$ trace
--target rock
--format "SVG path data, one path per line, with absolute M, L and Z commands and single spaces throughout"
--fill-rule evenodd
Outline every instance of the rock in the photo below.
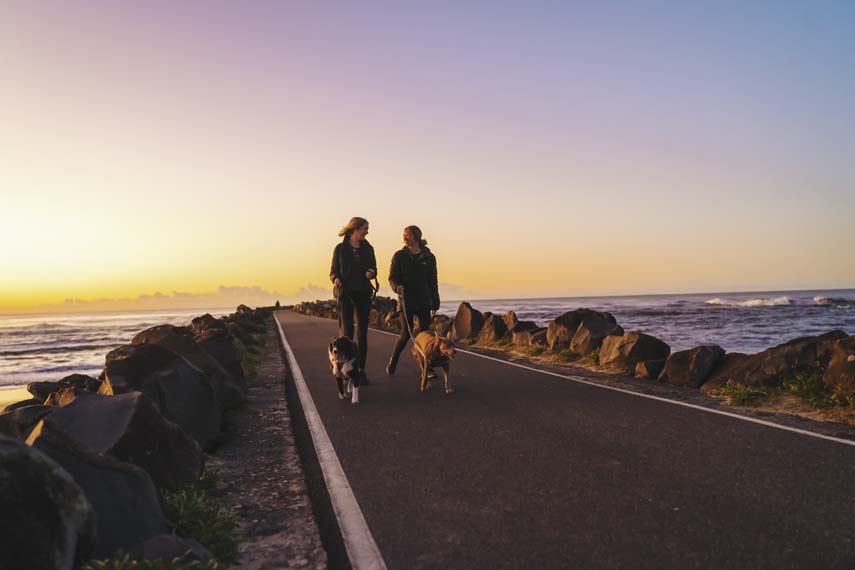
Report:
M 123 345 L 106 356 L 106 376 L 99 393 L 106 395 L 126 393 L 135 390 L 143 393 L 153 400 L 162 414 L 169 420 L 175 423 L 194 438 L 204 450 L 208 450 L 215 444 L 220 430 L 222 410 L 213 388 L 205 375 L 185 359 L 166 348 L 156 344 Z
M 45 406 L 62 407 L 67 405 L 79 397 L 84 397 L 96 395 L 94 393 L 79 389 L 71 386 L 67 386 L 51 394 L 45 402 Z
M 53 431 L 58 431 L 70 437 L 87 450 L 108 455 L 119 461 L 133 464 L 145 470 L 158 488 L 174 488 L 197 481 L 204 466 L 204 454 L 196 441 L 175 424 L 164 418 L 150 398 L 139 392 L 131 392 L 110 397 L 94 395 L 77 400 L 41 420 L 36 429 L 42 434 Z
M 30 398 L 32 399 L 23 400 L 7 405 L 3 410 L 3 412 L 9 412 L 20 408 L 38 405 L 43 405 L 45 401 L 38 398 Z
M 401 325 L 400 318 L 397 312 L 390 312 L 385 315 L 383 319 L 383 323 L 385 328 L 397 331 L 401 331 Z
M 516 315 L 514 311 L 510 311 L 501 316 L 504 322 L 507 330 L 513 330 L 519 322 L 519 320 Z
M 43 403 L 47 400 L 50 395 L 60 390 L 70 387 L 76 388 L 79 392 L 85 391 L 93 393 L 97 392 L 100 386 L 101 381 L 95 378 L 80 374 L 72 374 L 61 379 L 55 382 L 36 382 L 28 384 L 27 390 Z
M 702 391 L 708 393 L 715 392 L 724 386 L 731 377 L 732 371 L 736 371 L 742 369 L 746 362 L 753 356 L 741 353 L 727 353 L 715 368 L 710 373 L 705 381 L 701 386 Z
M 477 338 L 480 343 L 488 343 L 500 341 L 508 330 L 506 323 L 503 319 L 497 315 L 491 314 L 486 317 Z
M 572 337 L 569 346 L 570 350 L 579 355 L 584 356 L 591 353 L 600 348 L 602 341 L 609 335 L 622 336 L 625 331 L 621 326 L 610 322 L 594 320 L 588 320 L 581 323 L 576 332 Z
M 600 312 L 585 308 L 581 308 L 573 311 L 566 312 L 552 321 L 548 326 L 547 339 L 547 345 L 551 351 L 556 352 L 570 347 L 570 343 L 577 330 L 581 324 L 597 322 L 616 324 L 616 320 L 610 313 L 604 312 Z
M 82 490 L 94 510 L 97 529 L 93 556 L 100 558 L 109 557 L 120 548 L 127 551 L 151 537 L 171 531 L 162 511 L 158 494 L 150 477 L 145 471 L 133 465 L 116 461 L 106 456 L 100 456 L 83 448 L 70 437 L 55 431 L 39 433 L 35 429 L 28 439 L 28 443 L 51 458 L 70 474 Z
M 837 330 L 814 337 L 800 337 L 753 355 L 748 355 L 743 358 L 725 359 L 711 374 L 703 386 L 704 391 L 720 389 L 730 379 L 736 384 L 757 387 L 777 387 L 798 372 L 817 372 L 825 369 L 832 357 L 833 348 L 836 341 L 848 338 L 845 332 Z
M 514 345 L 529 346 L 533 344 L 532 341 L 533 336 L 538 333 L 543 333 L 543 344 L 546 343 L 545 337 L 547 329 L 544 327 L 537 327 L 533 328 L 521 327 L 519 325 L 512 332 L 512 341 Z
M 237 340 L 224 329 L 209 329 L 197 334 L 194 338 L 199 347 L 222 366 L 233 378 L 238 387 L 247 386 L 240 350 L 236 344 Z
M 665 359 L 659 359 L 655 360 L 641 361 L 636 364 L 634 374 L 636 378 L 647 379 L 654 379 L 658 377 L 665 365 Z
M 67 570 L 81 565 L 89 559 L 95 544 L 95 512 L 82 490 L 69 473 L 42 452 L 16 440 L 0 436 L 0 528 L 2 532 L 1 566 L 10 569 Z
M 45 416 L 55 411 L 51 407 L 40 404 L 17 408 L 0 413 L 0 433 L 9 437 L 20 439 L 25 439 L 34 426 Z
M 700 387 L 706 380 L 714 368 L 721 362 L 725 355 L 725 350 L 715 344 L 708 346 L 702 346 L 674 353 L 669 356 L 661 373 L 658 378 L 659 381 L 681 386 Z
M 150 538 L 143 543 L 140 548 L 142 558 L 146 560 L 169 562 L 176 560 L 187 563 L 197 561 L 205 563 L 214 558 L 210 552 L 193 539 L 180 537 L 173 534 L 164 534 Z
M 652 336 L 636 331 L 632 331 L 620 336 L 608 336 L 603 340 L 599 354 L 599 366 L 601 370 L 623 373 L 634 373 L 637 363 L 643 361 L 666 359 L 670 353 L 670 348 L 667 344 Z
M 547 342 L 548 329 L 544 327 L 544 328 L 531 332 L 530 342 L 531 346 L 547 346 Z
M 855 392 L 855 337 L 849 337 L 849 338 L 837 340 L 832 346 L 831 357 L 826 370 L 822 378 L 824 383 L 828 385 L 835 393 L 848 395 Z
M 462 302 L 459 306 L 450 335 L 452 338 L 460 340 L 473 339 L 477 337 L 484 323 L 484 317 L 482 313 L 472 307 L 470 303 L 466 302 Z
M 236 313 L 240 315 L 254 315 L 255 311 L 251 308 L 243 304 L 240 304 L 236 309 Z
M 206 375 L 214 388 L 217 397 L 225 409 L 232 409 L 243 405 L 247 400 L 247 387 L 243 375 L 240 376 L 240 381 L 228 372 L 217 360 L 213 358 L 201 347 L 197 344 L 189 328 L 169 325 L 160 325 L 145 330 L 137 334 L 132 340 L 132 344 L 156 344 L 162 346 L 183 357 Z
M 191 322 L 191 328 L 196 336 L 212 329 L 226 331 L 226 326 L 224 322 L 215 318 L 208 313 L 195 318 Z

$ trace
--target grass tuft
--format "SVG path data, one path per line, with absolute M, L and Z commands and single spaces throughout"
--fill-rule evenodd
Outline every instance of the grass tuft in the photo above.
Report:
M 814 407 L 823 409 L 838 406 L 855 408 L 855 393 L 846 394 L 835 392 L 823 381 L 819 372 L 814 371 L 810 372 L 797 372 L 783 384 L 784 390 L 802 398 Z
M 547 350 L 546 346 L 540 345 L 536 345 L 528 348 L 527 353 L 531 356 L 539 356 Z
M 750 386 L 735 383 L 729 379 L 726 384 L 718 391 L 719 395 L 728 397 L 730 404 L 736 406 L 756 406 L 761 400 L 769 395 L 768 392 L 754 388 Z
M 556 356 L 560 361 L 567 362 L 574 362 L 580 359 L 580 355 L 571 350 L 572 349 L 567 348 L 558 352 Z

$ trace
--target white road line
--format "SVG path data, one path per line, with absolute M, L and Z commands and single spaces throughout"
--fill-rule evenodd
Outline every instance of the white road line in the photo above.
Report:
M 353 570 L 386 570 L 386 566 L 355 497 L 318 412 L 295 356 L 287 340 L 278 317 L 274 314 L 282 344 L 286 352 L 315 449 L 350 561 Z
M 855 441 L 816 433 L 771 422 L 702 406 L 619 388 L 592 382 L 576 376 L 566 375 L 540 369 L 457 348 L 459 352 L 527 370 L 552 376 L 599 388 L 613 391 L 694 409 L 699 411 L 721 415 L 744 421 L 758 424 L 773 428 L 843 444 L 850 446 L 855 446 Z M 398 334 L 371 328 L 373 332 L 399 337 Z

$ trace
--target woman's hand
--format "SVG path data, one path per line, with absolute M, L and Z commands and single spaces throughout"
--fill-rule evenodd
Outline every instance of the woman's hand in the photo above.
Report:
M 340 278 L 336 278 L 334 281 L 334 285 L 339 287 L 343 284 L 342 283 Z
M 402 295 L 404 292 L 404 287 L 401 285 L 399 285 L 395 290 L 396 293 L 400 295 Z
M 369 280 L 373 279 L 376 275 L 376 272 L 373 270 L 369 269 L 365 274 L 366 278 Z
M 430 312 L 432 320 L 436 315 L 437 311 L 436 310 L 431 310 Z

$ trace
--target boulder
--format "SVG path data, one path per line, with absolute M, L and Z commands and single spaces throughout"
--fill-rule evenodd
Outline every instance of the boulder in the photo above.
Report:
M 255 311 L 251 308 L 243 304 L 240 304 L 236 309 L 236 313 L 240 315 L 254 315 Z
M 504 322 L 507 330 L 513 330 L 520 321 L 517 317 L 514 311 L 510 311 L 501 316 Z
M 725 359 L 711 374 L 703 386 L 704 391 L 719 389 L 730 379 L 736 384 L 758 387 L 777 387 L 797 372 L 814 372 L 826 369 L 832 357 L 833 348 L 836 341 L 848 338 L 845 332 L 836 330 L 819 336 L 801 337 L 752 355 L 731 359 Z
M 604 312 L 600 312 L 585 308 L 581 308 L 573 311 L 566 312 L 555 319 L 548 325 L 547 338 L 547 343 L 550 350 L 554 352 L 569 348 L 571 340 L 581 324 L 597 322 L 616 324 L 616 320 L 610 313 Z
M 183 357 L 206 375 L 213 386 L 218 399 L 226 410 L 238 407 L 246 402 L 247 386 L 242 374 L 241 382 L 227 371 L 218 361 L 210 356 L 195 340 L 190 329 L 186 327 L 177 327 L 170 325 L 160 325 L 145 330 L 137 334 L 132 340 L 132 344 L 156 344 L 162 346 Z
M 106 395 L 126 393 L 135 390 L 143 393 L 152 399 L 166 418 L 175 423 L 194 438 L 204 450 L 211 449 L 216 442 L 221 427 L 222 409 L 213 388 L 205 375 L 185 359 L 166 348 L 156 344 L 123 345 L 106 356 L 106 376 L 99 393 Z
M 609 335 L 622 336 L 625 331 L 621 326 L 611 322 L 595 320 L 588 320 L 581 323 L 576 332 L 572 337 L 569 346 L 570 350 L 581 356 L 591 353 L 600 348 L 602 341 Z
M 741 370 L 753 356 L 741 353 L 727 353 L 710 373 L 705 381 L 701 386 L 702 391 L 708 393 L 715 392 L 724 386 L 731 378 L 733 372 Z
M 45 401 L 38 398 L 29 398 L 31 399 L 22 400 L 8 405 L 1 410 L 4 412 L 9 412 L 20 408 L 38 405 L 43 405 Z
M 545 342 L 546 327 L 537 327 L 533 328 L 521 327 L 518 325 L 512 332 L 512 341 L 514 345 L 529 346 L 533 344 L 532 339 L 535 334 L 542 333 L 544 338 L 543 345 Z
M 236 344 L 236 339 L 224 329 L 209 329 L 197 334 L 194 338 L 199 347 L 207 354 L 219 363 L 232 377 L 238 387 L 247 386 L 240 350 Z
M 855 337 L 845 338 L 833 342 L 830 360 L 826 370 L 823 375 L 823 382 L 829 386 L 833 392 L 840 394 L 850 394 L 855 393 Z
M 459 340 L 472 339 L 477 338 L 484 323 L 484 317 L 482 313 L 472 307 L 470 303 L 466 302 L 462 302 L 459 307 L 455 317 L 454 322 L 450 336 Z
M 401 324 L 399 314 L 396 312 L 389 312 L 384 316 L 383 320 L 383 324 L 385 328 L 397 331 L 401 331 Z
M 143 559 L 153 561 L 172 562 L 176 560 L 186 563 L 198 562 L 205 563 L 214 558 L 210 552 L 204 547 L 193 539 L 179 537 L 173 534 L 163 534 L 148 539 L 139 548 L 140 554 Z
M 92 555 L 99 558 L 110 557 L 118 548 L 128 551 L 149 538 L 171 532 L 162 510 L 158 493 L 149 475 L 143 470 L 133 465 L 119 462 L 106 456 L 101 456 L 83 448 L 70 437 L 55 431 L 40 433 L 35 429 L 28 439 L 28 444 L 47 455 L 69 473 L 82 490 L 95 512 L 96 530 L 96 539 Z
M 548 333 L 548 329 L 544 327 L 544 328 L 531 332 L 530 343 L 531 346 L 547 346 L 548 343 L 547 338 Z
M 641 361 L 636 364 L 634 374 L 636 378 L 645 379 L 654 379 L 658 377 L 665 365 L 665 359 L 653 360 Z
M 497 315 L 493 314 L 489 314 L 485 319 L 477 338 L 478 342 L 487 343 L 501 341 L 508 329 L 505 320 Z
M 119 461 L 133 464 L 145 470 L 158 488 L 174 488 L 197 481 L 204 466 L 204 454 L 196 441 L 175 424 L 164 418 L 150 398 L 139 392 L 131 392 L 110 397 L 94 395 L 76 400 L 41 420 L 35 431 L 42 434 L 57 431 L 70 437 L 87 450 L 108 455 Z
M 608 336 L 603 340 L 599 354 L 599 365 L 601 370 L 623 373 L 634 373 L 637 363 L 643 361 L 666 359 L 670 353 L 670 348 L 667 344 L 652 336 L 637 331 L 625 332 L 622 336 Z
M 226 326 L 224 322 L 215 318 L 207 313 L 195 318 L 191 322 L 191 328 L 196 335 L 197 335 L 212 329 L 226 331 Z
M 20 439 L 25 439 L 34 426 L 45 416 L 53 412 L 53 408 L 43 405 L 29 405 L 31 406 L 22 407 L 0 413 L 0 433 L 9 437 Z
M 71 386 L 67 386 L 51 394 L 44 403 L 47 406 L 58 407 L 62 407 L 67 405 L 79 397 L 86 397 L 96 395 L 94 393 Z
M 2 532 L 2 545 L 0 567 L 10 569 L 66 570 L 80 566 L 88 560 L 95 545 L 95 513 L 81 488 L 67 471 L 39 450 L 30 447 L 20 441 L 0 436 L 0 528 Z
M 54 382 L 42 381 L 44 382 L 35 382 L 28 384 L 27 389 L 32 395 L 43 403 L 47 400 L 50 395 L 58 391 L 69 387 L 73 387 L 79 391 L 86 391 L 94 393 L 98 391 L 101 381 L 92 377 L 80 374 L 73 374 Z
M 714 368 L 721 362 L 725 355 L 725 350 L 715 344 L 672 353 L 667 359 L 664 368 L 658 378 L 659 381 L 681 386 L 700 387 L 706 380 Z

